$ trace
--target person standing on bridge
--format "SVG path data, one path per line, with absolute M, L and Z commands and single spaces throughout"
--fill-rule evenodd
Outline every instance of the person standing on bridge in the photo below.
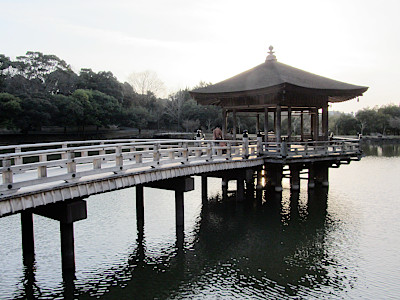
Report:
M 222 134 L 222 130 L 217 126 L 213 131 L 213 139 L 216 140 L 222 140 L 223 138 Z

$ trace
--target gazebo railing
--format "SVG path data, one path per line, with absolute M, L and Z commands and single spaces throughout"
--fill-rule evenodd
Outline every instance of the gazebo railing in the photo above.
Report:
M 269 142 L 263 143 L 262 153 L 264 156 L 292 158 L 300 158 L 324 156 L 350 155 L 352 154 L 357 155 L 362 153 L 358 139 L 334 139 L 329 141 L 318 141 L 296 142 Z

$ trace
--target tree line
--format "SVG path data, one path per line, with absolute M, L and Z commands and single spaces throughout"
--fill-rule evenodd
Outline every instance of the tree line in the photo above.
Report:
M 220 108 L 213 106 L 201 106 L 191 99 L 187 88 L 171 94 L 166 98 L 157 97 L 155 93 L 162 83 L 153 72 L 147 72 L 135 73 L 130 76 L 131 83 L 126 82 L 122 83 L 110 72 L 104 71 L 96 72 L 88 68 L 82 68 L 78 74 L 73 71 L 70 65 L 56 56 L 30 51 L 23 56 L 19 56 L 12 60 L 4 54 L 0 54 L 0 128 L 14 129 L 23 132 L 38 130 L 44 126 L 62 126 L 65 130 L 69 127 L 76 127 L 83 132 L 88 126 L 105 127 L 113 125 L 131 127 L 142 129 L 190 131 L 200 128 L 208 130 L 217 125 L 221 126 L 222 119 Z
M 142 129 L 183 131 L 192 132 L 199 128 L 209 132 L 216 126 L 222 126 L 221 107 L 199 105 L 190 97 L 188 88 L 180 90 L 165 97 L 157 97 L 157 91 L 163 89 L 163 85 L 154 72 L 148 71 L 130 74 L 128 82 L 121 83 L 111 72 L 105 71 L 95 72 L 89 68 L 82 68 L 78 74 L 73 71 L 71 66 L 57 56 L 29 51 L 23 56 L 19 56 L 14 60 L 0 53 L 0 128 L 13 129 L 24 133 L 34 130 L 39 130 L 44 126 L 62 126 L 65 132 L 69 126 L 84 131 L 88 126 L 107 127 L 113 125 L 121 127 L 132 127 Z M 329 129 L 335 134 L 400 134 L 400 107 L 395 105 L 362 109 L 354 114 L 336 113 L 332 112 L 329 117 Z M 240 133 L 244 128 L 255 133 L 256 118 L 239 116 L 236 123 Z M 296 133 L 299 126 L 294 119 L 293 126 Z M 201 82 L 194 88 L 206 86 L 208 83 Z M 229 117 L 227 126 L 232 128 L 233 121 Z

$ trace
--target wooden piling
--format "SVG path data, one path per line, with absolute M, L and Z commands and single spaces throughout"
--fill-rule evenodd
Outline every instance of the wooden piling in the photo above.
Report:
M 30 211 L 24 211 L 22 212 L 21 213 L 21 222 L 22 240 L 22 244 L 23 260 L 25 264 L 33 262 L 34 258 L 34 234 L 33 217 L 33 213 Z

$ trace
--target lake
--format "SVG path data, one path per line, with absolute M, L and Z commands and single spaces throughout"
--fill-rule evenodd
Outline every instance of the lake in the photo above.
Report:
M 143 228 L 136 225 L 135 188 L 93 196 L 87 199 L 88 219 L 75 223 L 76 273 L 62 275 L 61 266 L 59 222 L 34 215 L 35 241 L 35 263 L 25 267 L 22 262 L 20 216 L 14 215 L 0 219 L 0 299 L 61 299 L 65 298 L 140 299 L 352 299 L 400 299 L 400 201 L 400 145 L 373 146 L 368 145 L 363 148 L 367 156 L 361 160 L 329 171 L 330 189 L 320 187 L 308 192 L 306 181 L 301 181 L 301 192 L 290 192 L 288 179 L 283 180 L 282 195 L 263 191 L 249 202 L 221 201 L 221 180 L 209 179 L 209 205 L 202 206 L 200 177 L 195 178 L 196 189 L 185 194 L 185 235 L 175 229 L 174 192 L 145 188 L 145 222 Z

